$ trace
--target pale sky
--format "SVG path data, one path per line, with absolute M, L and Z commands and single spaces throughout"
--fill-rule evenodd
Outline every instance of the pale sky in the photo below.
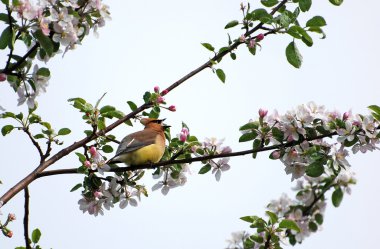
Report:
M 327 0 L 313 2 L 312 10 L 304 15 L 303 22 L 316 15 L 322 15 L 327 21 L 325 41 L 313 35 L 314 45 L 310 48 L 298 42 L 304 61 L 302 69 L 294 69 L 285 59 L 285 48 L 292 38 L 284 35 L 268 36 L 262 42 L 262 50 L 254 57 L 243 47 L 238 49 L 236 62 L 226 57 L 218 67 L 222 68 L 228 77 L 223 85 L 210 70 L 203 71 L 172 92 L 166 97 L 167 103 L 176 105 L 178 111 L 161 113 L 171 127 L 172 135 L 179 133 L 182 120 L 190 127 L 190 133 L 202 140 L 206 137 L 225 138 L 225 145 L 230 145 L 234 151 L 250 149 L 250 143 L 238 144 L 239 127 L 252 118 L 256 118 L 258 109 L 265 108 L 272 112 L 275 108 L 281 113 L 311 101 L 340 112 L 367 113 L 366 107 L 372 104 L 380 105 L 378 63 L 380 52 L 380 43 L 378 11 L 380 3 L 374 0 L 360 1 L 345 1 L 341 7 L 334 7 Z M 30 231 L 37 227 L 43 232 L 40 244 L 43 248 L 132 248 L 136 249 L 159 248 L 174 249 L 225 248 L 232 231 L 249 230 L 248 223 L 241 221 L 240 217 L 248 215 L 264 216 L 265 206 L 273 199 L 279 198 L 284 191 L 293 198 L 291 176 L 285 173 L 283 163 L 268 159 L 268 154 L 262 153 L 255 161 L 249 156 L 230 159 L 231 169 L 223 174 L 220 182 L 216 182 L 213 174 L 197 175 L 200 164 L 192 163 L 193 172 L 185 186 L 174 189 L 165 197 L 158 190 L 142 200 L 137 208 L 131 207 L 122 210 L 117 206 L 103 216 L 94 217 L 80 212 L 77 202 L 81 197 L 79 191 L 70 194 L 69 190 L 84 178 L 80 175 L 63 175 L 38 179 L 30 185 Z M 98 40 L 92 34 L 84 39 L 83 45 L 61 57 L 57 56 L 47 64 L 52 74 L 47 93 L 39 97 L 39 114 L 57 130 L 63 127 L 71 128 L 72 133 L 65 141 L 64 147 L 83 138 L 85 126 L 80 115 L 66 100 L 79 96 L 93 103 L 107 91 L 101 104 L 114 106 L 126 113 L 130 110 L 125 101 L 132 100 L 138 105 L 143 104 L 142 95 L 157 85 L 163 89 L 203 63 L 212 55 L 199 44 L 206 41 L 218 48 L 227 45 L 227 33 L 224 27 L 229 21 L 242 18 L 239 9 L 240 1 L 201 0 L 185 1 L 109 1 L 112 19 L 100 31 Z M 351 196 L 345 195 L 340 208 L 334 208 L 329 200 L 323 230 L 312 235 L 296 248 L 306 249 L 329 248 L 374 248 L 377 243 L 380 203 L 379 152 L 349 156 L 349 160 L 359 182 L 352 189 Z M 0 138 L 2 160 L 0 194 L 4 193 L 38 165 L 38 154 L 25 135 L 15 130 L 10 135 Z M 19 193 L 2 209 L 4 221 L 8 212 L 16 213 L 17 219 L 10 227 L 14 233 L 12 240 L 0 235 L 0 248 L 12 248 L 24 245 L 22 225 L 23 211 L 23 193 Z M 17 107 L 16 94 L 4 82 L 0 87 L 0 105 L 12 112 L 26 111 L 26 106 Z M 49 168 L 51 169 L 79 167 L 77 157 L 73 153 Z M 112 132 L 119 140 L 129 133 L 142 128 L 137 122 L 134 127 L 121 126 Z M 154 183 L 148 172 L 144 181 L 149 190 Z M 237 29 L 231 32 L 233 38 L 241 35 Z M 259 1 L 251 1 L 252 7 L 257 8 Z M 0 128 L 9 121 L 0 120 Z M 63 148 L 55 147 L 53 153 Z

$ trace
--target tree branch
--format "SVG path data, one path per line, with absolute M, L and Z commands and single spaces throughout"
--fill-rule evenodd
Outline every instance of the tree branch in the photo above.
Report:
M 164 161 L 152 164 L 148 164 L 129 166 L 123 167 L 113 168 L 108 172 L 123 172 L 139 170 L 144 169 L 154 169 L 163 166 L 196 162 L 200 161 L 204 161 L 217 158 L 233 157 L 262 152 L 267 151 L 278 149 L 282 149 L 295 146 L 300 144 L 304 141 L 311 141 L 333 136 L 338 134 L 335 132 L 327 134 L 309 138 L 303 140 L 288 142 L 284 144 L 273 145 L 256 149 L 253 149 L 235 152 L 212 155 L 176 160 L 172 160 Z M 46 171 L 37 174 L 36 178 L 54 175 L 67 174 L 78 174 L 77 168 L 71 168 L 69 169 L 62 169 Z
M 28 187 L 25 187 L 24 190 L 25 201 L 24 210 L 25 208 L 24 215 L 24 233 L 25 243 L 26 249 L 31 249 L 29 235 L 29 197 L 30 199 L 29 191 Z
M 152 106 L 152 103 L 145 103 L 134 111 L 113 123 L 104 129 L 73 144 L 63 149 L 51 157 L 50 159 L 39 164 L 37 168 L 5 193 L 0 199 L 3 203 L 4 206 L 10 199 L 36 179 L 45 169 L 57 161 L 96 138 L 105 134 L 131 118 L 135 117 L 135 115 Z M 211 67 L 212 63 L 211 61 L 215 61 L 219 60 L 243 43 L 238 40 L 230 46 L 229 49 L 216 55 L 198 68 L 192 71 L 168 87 L 167 90 L 169 92 L 190 78 L 208 67 Z M 33 51 L 39 47 L 38 41 L 22 58 L 7 71 L 3 71 L 3 73 L 11 72 L 21 64 Z M 272 15 L 288 2 L 288 0 L 283 0 L 269 13 Z M 248 36 L 261 28 L 264 23 L 261 22 L 244 35 Z M 141 165 L 132 169 L 132 166 L 127 169 L 132 170 L 142 168 L 150 168 L 152 165 Z M 253 153 L 251 152 L 246 152 L 245 154 Z M 157 167 L 162 165 L 157 164 Z

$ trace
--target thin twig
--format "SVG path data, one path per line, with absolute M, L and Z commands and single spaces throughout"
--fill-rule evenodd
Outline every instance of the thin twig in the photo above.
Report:
M 44 155 L 40 146 L 38 142 L 35 140 L 30 132 L 28 127 L 24 127 L 26 128 L 23 128 L 23 130 L 28 136 L 32 142 L 33 144 L 36 148 L 37 149 L 40 156 L 40 160 L 41 160 L 40 162 L 44 161 L 43 160 Z
M 26 249 L 31 249 L 29 235 L 29 200 L 30 198 L 29 191 L 28 187 L 25 187 L 24 190 L 25 203 L 24 208 L 25 209 L 24 214 L 24 233 L 25 243 Z

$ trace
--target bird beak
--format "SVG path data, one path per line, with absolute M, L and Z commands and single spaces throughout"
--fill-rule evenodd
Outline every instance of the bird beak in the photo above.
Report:
M 164 129 L 170 128 L 172 126 L 168 125 L 164 125 L 166 124 L 162 125 Z

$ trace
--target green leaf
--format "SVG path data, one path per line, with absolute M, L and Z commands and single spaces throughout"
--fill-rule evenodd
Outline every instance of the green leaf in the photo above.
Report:
M 326 26 L 327 24 L 325 20 L 322 16 L 314 16 L 314 17 L 307 21 L 306 26 L 309 27 L 316 26 L 314 27 L 319 27 Z
M 341 188 L 338 188 L 333 192 L 332 197 L 332 202 L 335 207 L 339 207 L 343 198 L 343 192 Z
M 287 33 L 295 38 L 300 39 L 308 46 L 312 46 L 313 45 L 313 41 L 312 39 L 306 31 L 301 27 L 297 25 L 293 25 L 295 26 L 291 26 L 287 31 Z
M 286 55 L 288 62 L 296 68 L 300 68 L 302 64 L 302 59 L 303 59 L 301 54 L 300 54 L 298 49 L 294 41 L 290 43 L 289 44 L 286 49 Z
M 9 5 L 9 0 L 1 0 L 1 3 L 2 1 L 5 5 Z
M 127 101 L 127 103 L 132 111 L 135 111 L 137 109 L 137 105 L 133 102 L 131 101 Z
M 305 171 L 307 176 L 314 177 L 318 177 L 324 173 L 324 169 L 323 162 L 321 161 L 316 161 L 307 166 Z
M 243 216 L 245 217 L 241 217 L 240 219 L 247 222 L 252 223 L 256 220 L 257 220 L 258 217 L 256 216 Z
M 273 224 L 277 223 L 278 219 L 278 217 L 275 213 L 268 211 L 266 211 L 266 213 L 270 218 L 272 224 Z
M 99 117 L 98 120 L 97 125 L 99 130 L 104 130 L 106 127 L 105 118 L 103 117 Z
M 249 16 L 252 21 L 254 21 L 259 20 L 259 21 L 264 23 L 268 23 L 273 19 L 272 15 L 269 14 L 266 10 L 261 8 L 262 9 L 257 9 L 251 12 Z
M 315 218 L 314 216 L 316 222 L 320 225 L 324 224 L 323 223 L 323 215 L 319 213 L 315 214 Z
M 63 128 L 58 131 L 58 135 L 62 135 L 61 136 L 70 134 L 71 132 L 72 131 L 68 128 Z
M 281 221 L 279 225 L 280 228 L 290 229 L 296 231 L 296 232 L 300 232 L 301 231 L 297 224 L 297 223 L 292 220 L 285 219 Z
M 318 229 L 318 225 L 314 222 L 310 221 L 312 222 L 309 222 L 308 226 L 310 231 L 316 232 Z
M 216 73 L 219 79 L 224 83 L 225 83 L 226 76 L 223 70 L 221 69 L 216 69 Z
M 245 142 L 250 141 L 256 138 L 257 136 L 258 135 L 256 131 L 252 131 L 248 133 L 244 133 L 244 134 L 240 136 L 239 141 L 240 142 Z
M 202 167 L 198 173 L 199 174 L 204 174 L 210 171 L 211 169 L 211 165 L 210 164 L 206 164 L 206 165 Z
M 369 109 L 377 114 L 379 114 L 380 116 L 380 107 L 376 105 L 371 105 L 367 107 L 369 108 L 367 109 Z
M 284 139 L 284 134 L 279 128 L 275 127 L 273 127 L 272 130 L 272 134 L 275 139 L 280 142 L 282 142 Z
M 8 25 L 8 27 L 4 29 L 0 37 L 0 49 L 5 49 L 8 45 L 9 44 L 11 43 L 12 39 L 12 33 L 10 28 Z
M 41 46 L 46 52 L 50 57 L 54 51 L 54 45 L 51 39 L 43 34 L 43 33 L 40 29 L 36 31 L 35 30 L 34 35 L 40 44 Z
M 312 4 L 312 0 L 299 0 L 299 6 L 301 10 L 301 11 L 305 12 L 309 10 Z
M 51 76 L 50 75 L 50 70 L 48 68 L 42 67 L 43 68 L 39 68 L 37 72 L 37 75 L 47 77 Z
M 10 133 L 14 128 L 14 126 L 12 125 L 4 125 L 6 126 L 2 127 L 1 132 L 3 136 L 4 136 Z
M 35 139 L 41 139 L 46 137 L 42 134 L 37 134 L 33 136 Z
M 80 183 L 76 184 L 70 191 L 70 192 L 74 192 L 75 191 L 81 187 L 82 187 L 82 184 Z
M 41 236 L 41 233 L 39 229 L 37 227 L 34 231 L 33 229 L 32 236 L 31 238 L 33 243 L 38 243 L 39 240 Z
M 264 6 L 269 7 L 271 7 L 277 4 L 278 2 L 278 0 L 261 0 L 261 2 Z
M 98 111 L 102 114 L 107 113 L 109 112 L 117 110 L 116 109 L 115 107 L 108 105 L 104 106 Z
M 210 51 L 214 51 L 215 49 L 211 44 L 207 43 L 201 43 L 203 47 L 204 47 Z
M 239 128 L 240 131 L 254 129 L 258 129 L 259 125 L 259 122 L 255 121 L 256 122 L 250 122 L 244 125 Z
M 5 112 L 1 114 L 0 113 L 0 118 L 16 118 L 16 115 L 14 113 L 10 112 Z
M 151 94 L 151 93 L 147 91 L 146 93 L 145 91 L 145 95 L 144 93 L 143 97 L 145 103 L 149 103 L 150 102 Z
M 76 156 L 77 155 L 80 162 L 83 163 L 87 160 L 85 156 L 82 154 L 78 152 L 75 152 Z
M 329 0 L 330 2 L 331 3 L 336 6 L 340 6 L 343 2 L 343 0 Z
M 112 153 L 113 152 L 113 148 L 109 145 L 105 145 L 102 147 L 102 151 L 106 153 Z
M 225 29 L 228 29 L 234 27 L 239 24 L 239 21 L 235 20 L 231 21 L 225 26 Z
M 255 139 L 253 143 L 253 145 L 252 149 L 255 150 L 259 149 L 262 145 L 261 139 Z M 257 155 L 257 152 L 253 153 L 252 152 L 252 157 L 255 159 Z
M 254 234 L 249 237 L 249 238 L 254 241 L 261 244 L 262 243 L 264 242 L 264 238 L 263 237 L 256 234 Z

